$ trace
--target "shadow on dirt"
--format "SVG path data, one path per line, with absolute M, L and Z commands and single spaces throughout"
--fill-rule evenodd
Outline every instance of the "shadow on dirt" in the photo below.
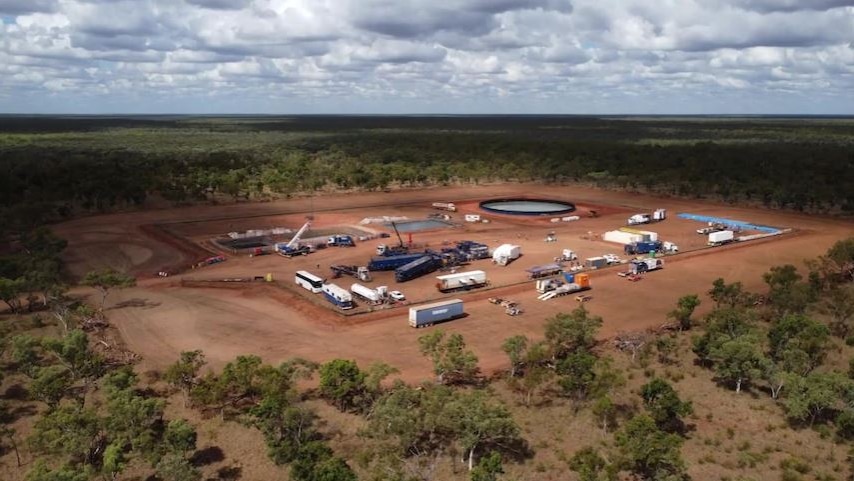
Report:
M 151 302 L 146 299 L 135 298 L 117 303 L 107 310 L 112 310 L 126 308 L 138 308 L 149 309 L 161 306 L 162 303 L 158 302 Z

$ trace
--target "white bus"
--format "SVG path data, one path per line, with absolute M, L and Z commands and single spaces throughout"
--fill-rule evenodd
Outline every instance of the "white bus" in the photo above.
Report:
M 324 280 L 306 271 L 297 271 L 295 275 L 295 283 L 300 286 L 314 293 L 321 293 Z

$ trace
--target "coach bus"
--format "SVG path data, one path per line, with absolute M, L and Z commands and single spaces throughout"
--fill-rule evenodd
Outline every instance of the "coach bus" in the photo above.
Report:
M 297 271 L 295 275 L 295 280 L 296 284 L 314 293 L 321 293 L 324 280 L 306 271 Z

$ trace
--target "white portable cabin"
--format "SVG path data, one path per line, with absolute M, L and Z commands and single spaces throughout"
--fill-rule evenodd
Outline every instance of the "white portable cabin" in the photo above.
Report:
M 505 265 L 521 256 L 521 246 L 510 244 L 503 244 L 493 250 L 493 261 L 500 265 Z
M 734 232 L 730 230 L 725 230 L 723 231 L 713 232 L 708 235 L 708 244 L 710 245 L 719 243 L 728 242 L 734 240 Z
M 634 242 L 639 242 L 643 240 L 643 238 L 641 234 L 634 233 L 621 230 L 607 231 L 602 237 L 604 241 L 616 243 L 624 245 L 630 244 Z

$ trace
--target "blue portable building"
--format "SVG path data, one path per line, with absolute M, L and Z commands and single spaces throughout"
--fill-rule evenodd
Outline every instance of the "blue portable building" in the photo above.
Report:
M 350 292 L 334 284 L 324 284 L 321 289 L 324 296 L 328 301 L 334 304 L 343 310 L 354 308 L 352 296 Z

